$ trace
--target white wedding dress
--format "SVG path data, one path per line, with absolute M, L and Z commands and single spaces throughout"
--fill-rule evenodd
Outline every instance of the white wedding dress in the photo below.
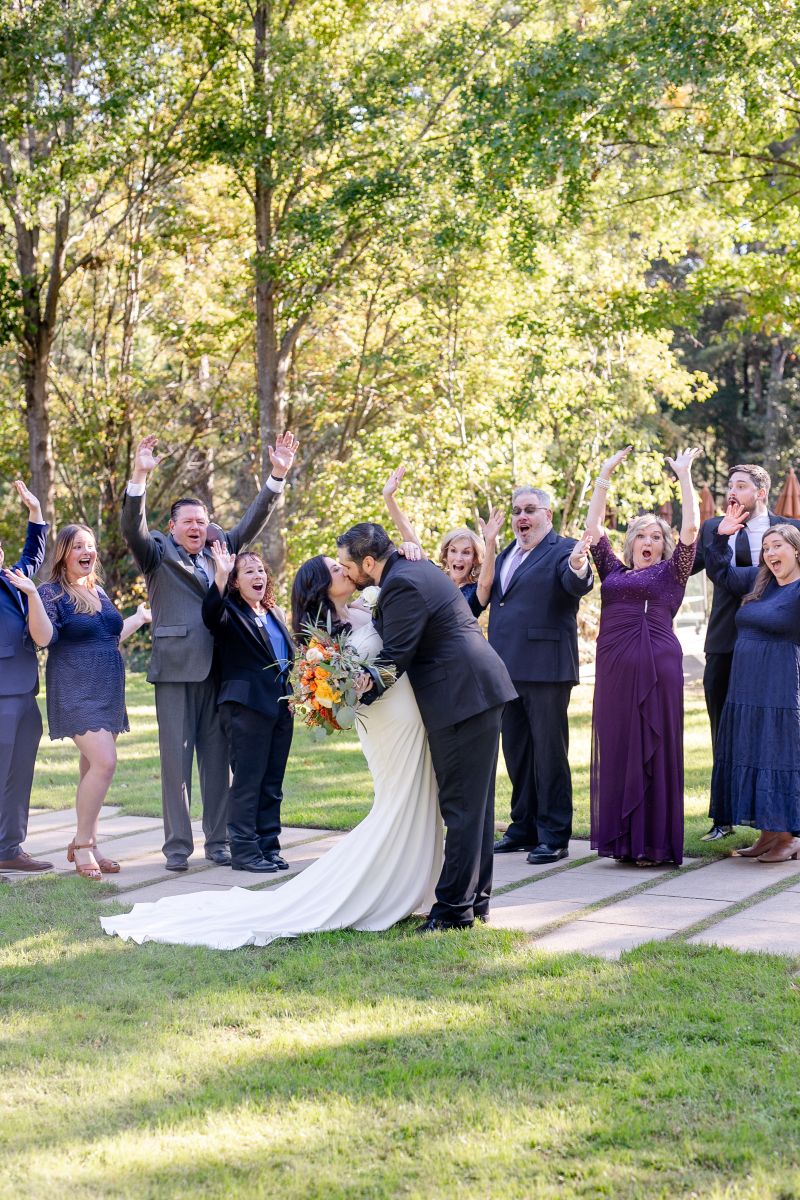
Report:
M 307 933 L 351 928 L 363 931 L 382 931 L 416 911 L 428 911 L 442 866 L 443 829 L 438 807 L 437 787 L 426 734 L 408 677 L 403 675 L 376 703 L 359 707 L 358 733 L 374 784 L 374 803 L 367 817 L 330 851 L 284 885 L 254 892 L 243 888 L 192 893 L 135 905 L 129 914 L 101 918 L 104 932 L 140 943 L 148 941 L 204 946 L 225 951 L 247 945 L 263 946 L 276 939 Z M 351 639 L 359 655 L 372 659 L 380 649 L 381 641 L 371 622 L 352 632 Z

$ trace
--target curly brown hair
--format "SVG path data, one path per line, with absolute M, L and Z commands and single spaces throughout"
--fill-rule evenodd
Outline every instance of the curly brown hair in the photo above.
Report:
M 240 567 L 247 559 L 254 560 L 262 565 L 266 573 L 267 578 L 265 590 L 262 602 L 266 609 L 272 609 L 276 603 L 274 588 L 274 582 L 269 568 L 261 556 L 253 552 L 244 552 L 236 555 L 234 565 L 228 580 L 229 593 L 240 592 L 237 581 Z

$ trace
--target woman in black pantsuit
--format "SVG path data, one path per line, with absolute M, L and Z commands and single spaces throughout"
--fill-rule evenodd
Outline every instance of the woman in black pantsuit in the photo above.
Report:
M 289 867 L 279 854 L 280 814 L 283 780 L 293 734 L 293 718 L 285 698 L 290 692 L 287 674 L 293 658 L 292 639 L 276 606 L 270 577 L 260 557 L 250 552 L 232 556 L 220 542 L 212 544 L 216 575 L 203 601 L 202 613 L 204 622 L 214 635 L 220 674 L 219 711 L 228 742 L 233 778 L 228 797 L 228 831 L 233 869 L 270 874 Z

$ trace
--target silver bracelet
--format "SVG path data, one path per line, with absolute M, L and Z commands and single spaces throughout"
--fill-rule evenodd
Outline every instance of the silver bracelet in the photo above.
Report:
M 598 487 L 604 490 L 608 490 L 610 486 L 610 480 L 604 478 L 599 475 L 595 480 L 595 487 Z

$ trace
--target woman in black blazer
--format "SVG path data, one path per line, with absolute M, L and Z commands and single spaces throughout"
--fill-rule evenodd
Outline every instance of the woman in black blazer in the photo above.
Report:
M 285 698 L 290 692 L 287 673 L 293 660 L 293 641 L 275 604 L 271 579 L 261 557 L 250 552 L 231 555 L 222 543 L 216 542 L 212 546 L 216 576 L 203 600 L 202 619 L 214 636 L 221 681 L 218 701 L 221 720 L 227 737 L 233 777 L 228 796 L 228 831 L 233 869 L 261 873 L 272 873 L 289 867 L 279 854 L 280 814 L 283 780 L 293 733 L 293 717 Z

